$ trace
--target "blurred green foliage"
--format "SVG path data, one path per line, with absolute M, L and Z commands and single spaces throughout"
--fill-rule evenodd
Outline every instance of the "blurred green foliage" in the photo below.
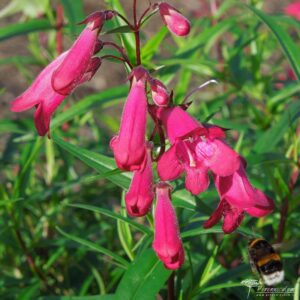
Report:
M 174 184 L 173 203 L 176 207 L 186 253 L 186 263 L 175 275 L 176 299 L 247 299 L 248 289 L 240 281 L 247 279 L 258 279 L 251 271 L 246 247 L 249 236 L 262 236 L 271 242 L 276 242 L 284 203 L 289 202 L 281 251 L 286 277 L 285 286 L 299 288 L 300 210 L 299 180 L 290 188 L 290 177 L 299 171 L 300 109 L 298 81 L 288 76 L 290 67 L 300 79 L 299 22 L 281 15 L 271 16 L 263 12 L 261 0 L 248 5 L 238 5 L 243 1 L 222 1 L 214 17 L 209 16 L 191 17 L 193 30 L 187 39 L 171 38 L 164 26 L 152 36 L 144 35 L 142 52 L 143 64 L 150 69 L 174 91 L 176 103 L 180 103 L 189 90 L 211 78 L 220 82 L 194 95 L 190 110 L 197 119 L 228 128 L 230 144 L 246 158 L 251 182 L 275 200 L 276 208 L 272 214 L 262 219 L 246 218 L 240 230 L 229 235 L 223 235 L 220 225 L 206 231 L 201 225 L 217 205 L 218 197 L 213 188 L 196 198 L 185 191 L 181 179 Z M 108 146 L 110 137 L 117 131 L 119 119 L 114 115 L 126 98 L 129 86 L 119 85 L 79 98 L 75 94 L 67 99 L 68 110 L 60 107 L 52 121 L 51 139 L 37 137 L 31 116 L 19 120 L 1 119 L 0 126 L 4 150 L 1 156 L 0 219 L 0 299 L 75 299 L 79 300 L 98 299 L 155 299 L 158 293 L 166 300 L 167 280 L 170 275 L 151 249 L 153 234 L 153 222 L 151 214 L 147 218 L 133 219 L 126 216 L 122 189 L 128 189 L 131 176 L 117 170 Z M 16 1 L 0 11 L 0 17 L 22 12 L 21 22 L 8 24 L 0 29 L 0 41 L 14 38 L 19 35 L 27 35 L 30 56 L 13 56 L 0 61 L 0 65 L 12 64 L 31 81 L 37 74 L 28 74 L 27 66 L 35 64 L 41 68 L 55 56 L 55 7 L 53 1 L 37 1 L 36 6 L 30 1 Z M 81 29 L 76 25 L 84 16 L 82 1 L 61 0 L 66 17 L 64 37 L 72 39 Z M 124 31 L 123 23 L 109 22 L 104 31 L 115 30 L 119 35 L 108 35 L 126 47 L 130 58 L 135 57 L 133 35 Z M 107 7 L 125 12 L 119 0 L 106 0 Z M 47 32 L 48 42 L 42 46 L 38 41 L 42 32 Z M 256 298 L 253 288 L 248 299 Z M 143 24 L 146 32 L 151 20 Z

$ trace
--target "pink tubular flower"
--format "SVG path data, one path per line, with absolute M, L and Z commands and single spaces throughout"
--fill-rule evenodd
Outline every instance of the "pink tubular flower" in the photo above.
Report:
M 156 195 L 157 201 L 155 213 L 155 231 L 154 235 L 153 248 L 159 258 L 164 264 L 166 268 L 173 270 L 178 269 L 184 262 L 184 251 L 180 237 L 179 229 L 175 211 L 171 203 L 170 195 L 171 187 L 168 183 L 161 182 L 156 185 Z
M 156 79 L 151 79 L 150 81 L 150 85 L 152 96 L 152 98 L 155 104 L 159 106 L 167 106 L 169 103 L 170 96 L 167 90 L 167 89 L 162 82 Z
M 241 223 L 244 217 L 245 212 L 254 217 L 262 217 L 272 212 L 274 206 L 273 201 L 262 192 L 260 190 L 253 188 L 248 179 L 246 174 L 244 165 L 242 161 L 239 169 L 233 175 L 225 177 L 214 176 L 216 188 L 217 188 L 220 198 L 220 202 L 217 208 L 212 215 L 204 224 L 204 228 L 209 228 L 217 224 L 224 216 L 223 229 L 224 233 L 230 233 L 236 229 Z
M 291 3 L 287 6 L 286 5 L 285 11 L 284 9 L 286 15 L 287 15 L 291 16 L 295 18 L 299 21 L 300 21 L 300 1 L 296 1 Z
M 214 126 L 206 128 L 201 124 L 195 120 L 185 111 L 179 107 L 171 107 L 169 108 L 161 108 L 157 110 L 157 116 L 161 121 L 166 131 L 169 140 L 172 146 L 169 150 L 165 152 L 159 160 L 157 166 L 159 177 L 163 180 L 173 180 L 179 177 L 185 170 L 186 176 L 185 184 L 187 190 L 196 195 L 206 190 L 209 185 L 208 169 L 218 176 L 227 176 L 231 175 L 238 170 L 240 163 L 239 155 L 222 141 L 226 136 L 221 128 Z
M 67 95 L 71 93 L 77 85 L 91 79 L 94 74 L 101 64 L 100 58 L 92 58 L 93 53 L 100 49 L 97 37 L 97 30 L 93 30 L 98 23 L 94 17 L 93 21 L 89 22 L 71 49 L 63 53 L 47 66 L 44 69 L 25 92 L 13 101 L 11 105 L 11 110 L 15 112 L 20 112 L 36 106 L 36 111 L 34 115 L 34 119 L 38 134 L 42 136 L 46 134 L 49 130 L 51 116 Z
M 55 110 L 60 104 L 64 100 L 65 96 L 57 93 L 52 89 L 51 84 L 51 79 L 52 73 L 62 61 L 67 54 L 66 52 L 58 57 L 43 70 L 28 89 L 11 103 L 11 110 L 14 112 L 19 112 L 27 110 L 35 106 L 37 107 L 36 111 L 34 115 L 34 121 L 39 135 L 43 136 L 48 132 L 49 128 L 50 120 L 51 116 Z
M 146 161 L 144 165 L 143 169 L 134 172 L 133 178 L 128 192 L 126 193 L 125 198 L 127 211 L 130 216 L 140 217 L 146 215 L 150 209 L 153 201 L 154 196 L 153 185 L 153 179 L 151 153 L 152 145 L 147 145 L 147 150 Z
M 162 20 L 171 32 L 178 36 L 185 36 L 189 34 L 190 30 L 190 22 L 177 10 L 172 6 L 167 3 L 163 2 L 162 1 L 159 5 L 159 9 Z
M 110 146 L 114 154 L 117 165 L 120 169 L 127 171 L 132 171 L 139 170 L 143 167 L 143 163 L 145 159 L 146 150 L 145 149 L 145 142 L 147 111 L 147 100 L 145 88 L 145 82 L 148 75 L 147 71 L 141 67 L 137 67 L 132 72 L 132 76 L 133 78 L 131 88 L 123 110 L 119 134 L 111 139 Z
M 92 58 L 99 44 L 98 41 L 98 34 L 102 27 L 105 20 L 112 17 L 112 14 L 108 11 L 100 11 L 92 14 L 85 19 L 82 23 L 87 24 L 85 28 L 77 39 L 60 65 L 53 73 L 52 78 L 52 86 L 55 91 L 61 94 L 66 95 L 70 94 L 75 87 L 83 81 L 89 80 L 100 66 L 100 58 Z M 90 78 L 83 78 L 86 76 Z

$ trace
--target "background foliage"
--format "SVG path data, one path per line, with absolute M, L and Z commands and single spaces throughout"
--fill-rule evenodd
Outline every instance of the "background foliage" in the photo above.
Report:
M 220 84 L 211 86 L 193 96 L 194 102 L 190 110 L 197 119 L 228 128 L 231 145 L 247 159 L 250 181 L 276 201 L 274 213 L 262 219 L 246 218 L 242 227 L 233 234 L 223 235 L 220 225 L 206 231 L 202 225 L 217 205 L 218 197 L 213 188 L 196 198 L 184 191 L 181 179 L 174 184 L 173 203 L 176 208 L 186 252 L 186 263 L 175 275 L 175 287 L 176 299 L 246 299 L 249 290 L 240 281 L 257 277 L 250 269 L 246 246 L 249 237 L 262 236 L 271 242 L 280 242 L 286 277 L 286 285 L 299 291 L 300 214 L 299 171 L 300 102 L 298 98 L 300 87 L 297 81 L 300 77 L 299 22 L 282 14 L 281 7 L 272 6 L 273 1 L 217 1 L 218 8 L 213 17 L 210 10 L 211 1 L 195 1 L 188 9 L 179 1 L 173 1 L 192 20 L 193 28 L 188 38 L 183 40 L 169 35 L 159 22 L 153 27 L 145 23 L 142 52 L 143 65 L 157 70 L 156 75 L 174 90 L 176 103 L 180 103 L 187 92 L 208 79 L 216 79 Z M 153 233 L 153 217 L 133 219 L 126 216 L 122 190 L 127 189 L 130 182 L 130 175 L 117 171 L 108 146 L 110 137 L 118 130 L 121 107 L 128 92 L 125 72 L 121 63 L 112 68 L 104 65 L 92 82 L 76 91 L 55 114 L 51 127 L 52 139 L 38 137 L 35 131 L 31 113 L 26 118 L 8 114 L 9 107 L 5 106 L 0 123 L 1 140 L 0 235 L 0 299 L 124 299 L 166 299 L 170 272 L 159 262 L 151 248 Z M 57 5 L 62 5 L 65 14 L 64 39 L 65 46 L 76 37 L 82 28 L 76 25 L 89 12 L 84 1 L 76 0 L 46 1 L 25 1 L 11 0 L 0 11 L 3 25 L 0 29 L 0 48 L 20 38 L 25 54 L 8 53 L 0 62 L 4 71 L 9 65 L 23 77 L 23 91 L 43 66 L 56 56 L 55 15 Z M 133 57 L 133 37 L 116 21 L 108 23 L 104 31 L 108 32 L 114 28 L 121 33 L 118 40 Z M 8 73 L 1 77 L 5 82 L 0 89 L 1 97 L 14 99 L 22 90 L 13 90 L 12 79 Z M 129 1 L 108 0 L 97 2 L 96 8 L 115 8 L 129 14 Z M 110 41 L 112 35 L 106 34 L 103 38 Z M 248 299 L 256 298 L 253 290 Z M 297 299 L 299 292 L 292 296 Z

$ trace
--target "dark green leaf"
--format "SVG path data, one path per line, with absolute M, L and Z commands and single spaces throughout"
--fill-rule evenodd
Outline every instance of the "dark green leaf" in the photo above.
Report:
M 46 19 L 33 19 L 23 23 L 19 23 L 11 24 L 5 27 L 0 28 L 0 41 L 14 37 L 20 35 L 27 34 L 32 32 L 41 31 L 52 29 L 55 27 Z
M 172 272 L 164 268 L 162 262 L 160 262 L 152 249 L 148 249 L 141 253 L 137 258 L 131 265 L 124 275 L 117 289 L 117 294 L 120 299 L 125 300 L 154 300 L 159 291 L 163 287 L 165 282 Z
M 299 81 L 300 79 L 300 57 L 299 48 L 293 41 L 291 37 L 287 31 L 283 27 L 277 23 L 276 18 L 268 15 L 252 6 L 244 5 L 246 7 L 262 20 L 264 24 L 266 24 L 273 33 L 279 42 L 284 52 L 290 63 L 290 64 L 294 71 Z
M 109 172 L 117 168 L 113 158 L 108 157 L 82 148 L 71 144 L 64 141 L 52 133 L 52 138 L 54 142 L 67 151 L 81 160 L 86 164 L 101 174 Z M 111 175 L 107 178 L 119 186 L 123 188 L 128 189 L 130 182 L 130 175 L 123 173 L 121 174 Z

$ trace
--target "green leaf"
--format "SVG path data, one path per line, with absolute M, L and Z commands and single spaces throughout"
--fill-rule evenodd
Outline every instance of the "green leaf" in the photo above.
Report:
M 68 204 L 68 206 L 79 208 L 92 211 L 96 213 L 99 213 L 105 215 L 114 219 L 119 220 L 128 224 L 144 233 L 149 235 L 152 234 L 152 231 L 147 227 L 134 221 L 131 219 L 124 216 L 118 214 L 110 210 L 90 205 L 77 203 L 72 203 L 74 204 Z
M 46 19 L 33 19 L 23 23 L 19 23 L 11 24 L 5 27 L 0 28 L 0 41 L 11 38 L 16 36 L 21 35 L 27 34 L 32 32 L 41 31 L 52 29 L 55 27 Z
M 115 170 L 116 166 L 113 158 L 108 157 L 98 153 L 93 152 L 71 144 L 66 142 L 59 138 L 54 134 L 52 134 L 52 138 L 54 142 L 67 151 L 82 161 L 87 165 L 94 169 L 101 174 L 103 174 L 110 171 Z M 108 177 L 107 178 L 114 183 L 124 189 L 128 189 L 130 182 L 130 175 L 124 173 L 115 175 L 114 174 Z
M 189 237 L 196 236 L 204 234 L 217 233 L 223 233 L 222 227 L 218 225 L 211 228 L 205 229 L 206 228 L 197 227 L 197 228 L 182 232 L 181 236 L 183 239 Z M 240 227 L 239 227 L 236 231 L 240 233 L 249 237 L 261 237 L 261 235 L 254 233 L 250 230 L 246 228 Z
M 261 136 L 257 141 L 254 147 L 254 151 L 258 153 L 270 152 L 273 150 L 275 152 L 275 147 L 280 141 L 287 132 L 290 127 L 293 123 L 300 115 L 300 103 L 299 101 L 291 103 L 285 110 L 280 120 L 274 124 L 271 128 L 261 135 Z
M 121 86 L 119 87 L 105 90 L 95 94 L 90 95 L 80 100 L 80 101 L 73 105 L 67 110 L 56 115 L 56 116 L 51 122 L 51 129 L 53 129 L 67 121 L 71 120 L 76 116 L 81 115 L 87 112 L 100 105 L 102 105 L 118 100 L 125 98 L 128 92 L 128 86 Z
M 120 256 L 109 250 L 95 243 L 81 238 L 73 235 L 69 234 L 61 229 L 57 226 L 56 227 L 57 231 L 61 234 L 67 238 L 76 242 L 87 247 L 92 250 L 98 252 L 107 256 L 110 257 L 121 265 L 121 267 L 125 268 L 125 269 L 129 266 L 129 262 L 124 259 Z
M 143 62 L 147 62 L 150 61 L 157 51 L 161 43 L 164 39 L 168 32 L 168 30 L 166 26 L 163 26 L 160 31 L 155 34 L 145 45 L 142 49 L 141 51 L 142 55 L 142 60 Z
M 1 120 L 0 123 L 0 132 L 5 133 L 26 133 L 27 131 L 25 129 L 21 128 L 21 126 L 15 122 L 10 120 Z
M 94 296 L 47 296 L 38 298 L 38 300 L 115 300 L 119 299 L 115 296 L 117 295 L 98 295 Z
M 171 273 L 171 271 L 167 270 L 159 260 L 152 249 L 148 249 L 143 251 L 131 265 L 124 275 L 117 289 L 116 293 L 119 298 L 123 300 L 151 300 L 156 299 L 156 296 L 160 290 L 164 285 Z
M 78 34 L 82 31 L 82 26 L 75 25 L 78 23 L 84 20 L 85 16 L 83 8 L 83 4 L 81 0 L 60 0 L 64 8 L 64 11 L 69 21 L 72 34 Z
M 277 23 L 276 18 L 268 15 L 261 11 L 251 6 L 246 5 L 242 4 L 250 10 L 266 24 L 273 33 L 279 42 L 282 48 L 284 53 L 288 59 L 299 81 L 300 79 L 300 59 L 299 48 L 293 41 L 290 35 L 281 25 Z
M 283 100 L 289 99 L 294 95 L 299 92 L 300 92 L 300 85 L 297 83 L 293 84 L 291 84 L 287 86 L 273 94 L 269 99 L 267 105 L 270 107 L 276 104 L 276 105 L 280 104 L 285 101 Z

